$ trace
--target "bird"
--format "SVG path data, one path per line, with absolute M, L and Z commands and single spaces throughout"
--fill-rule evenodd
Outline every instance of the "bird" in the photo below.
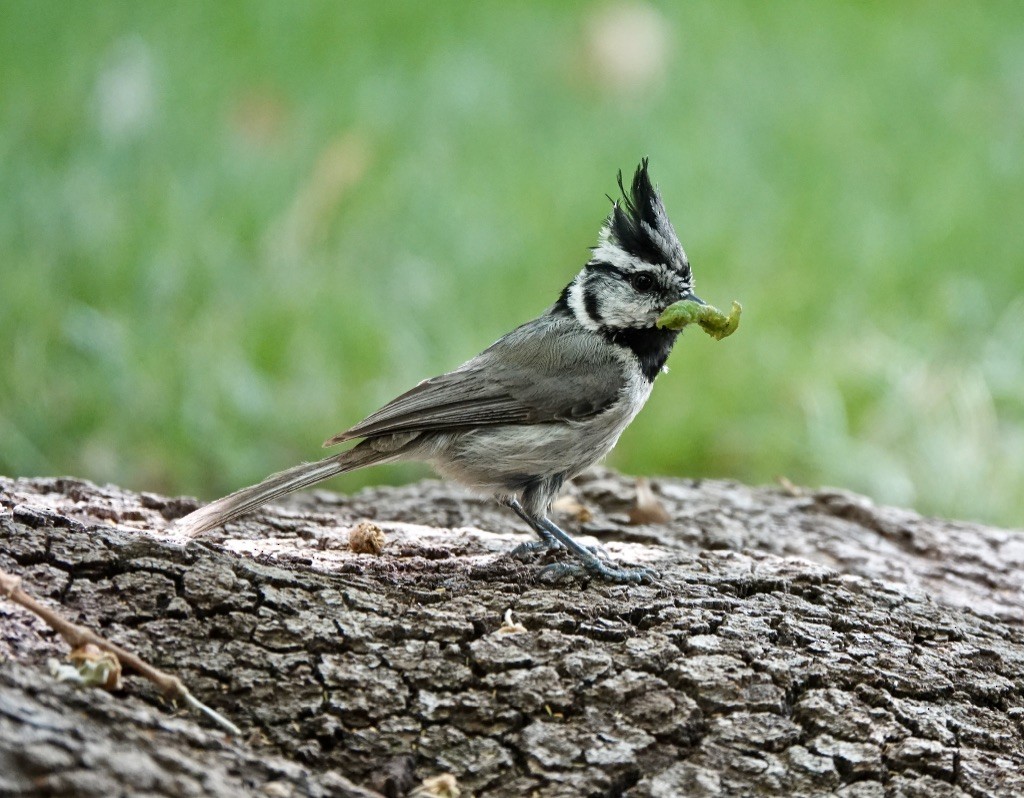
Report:
M 627 191 L 618 172 L 619 199 L 607 198 L 613 203 L 588 260 L 546 311 L 517 327 L 456 369 L 423 381 L 346 430 L 326 440 L 325 447 L 358 440 L 351 448 L 320 460 L 297 465 L 197 509 L 175 522 L 175 532 L 189 540 L 285 495 L 343 473 L 378 464 L 413 460 L 429 462 L 440 475 L 490 495 L 517 515 L 538 535 L 538 540 L 517 547 L 516 553 L 566 549 L 576 559 L 547 566 L 562 574 L 573 573 L 618 583 L 650 582 L 654 575 L 649 569 L 610 562 L 578 542 L 549 518 L 550 507 L 565 483 L 607 455 L 650 396 L 655 379 L 661 372 L 680 332 L 656 325 L 664 309 L 682 299 L 704 304 L 695 294 L 691 265 L 668 216 L 659 190 L 650 181 L 647 158 L 641 159 Z

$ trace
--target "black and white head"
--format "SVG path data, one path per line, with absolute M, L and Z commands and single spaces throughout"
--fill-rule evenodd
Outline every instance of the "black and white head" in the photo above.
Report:
M 629 192 L 624 189 L 621 171 L 617 177 L 622 199 L 613 201 L 612 210 L 600 232 L 599 243 L 593 250 L 591 259 L 563 293 L 564 300 L 576 319 L 588 329 L 612 331 L 653 328 L 658 317 L 673 302 L 692 296 L 693 280 L 690 264 L 667 215 L 660 195 L 651 182 L 648 173 L 648 162 L 645 157 L 636 171 Z
M 655 322 L 664 310 L 676 301 L 689 298 L 700 301 L 693 293 L 693 278 L 689 262 L 666 212 L 661 196 L 650 182 L 646 157 L 635 172 L 629 192 L 624 187 L 621 171 L 617 177 L 622 199 L 613 201 L 612 210 L 600 233 L 599 242 L 585 267 L 564 290 L 559 302 L 581 325 L 633 350 L 651 379 L 661 368 L 677 333 L 656 328 Z

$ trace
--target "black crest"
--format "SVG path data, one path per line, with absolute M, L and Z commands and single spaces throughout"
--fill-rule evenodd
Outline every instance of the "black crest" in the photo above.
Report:
M 644 158 L 636 170 L 629 191 L 624 187 L 621 170 L 617 180 L 622 196 L 622 201 L 613 201 L 613 208 L 605 227 L 606 243 L 619 248 L 627 255 L 652 264 L 664 264 L 688 276 L 690 267 L 684 251 L 666 212 L 660 195 L 651 182 L 648 172 L 648 159 Z

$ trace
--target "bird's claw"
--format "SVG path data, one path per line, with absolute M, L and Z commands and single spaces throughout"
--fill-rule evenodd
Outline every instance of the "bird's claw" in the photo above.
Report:
M 562 544 L 553 538 L 525 542 L 518 545 L 509 554 L 515 558 L 524 561 L 531 560 L 538 555 L 542 555 L 548 552 L 556 551 L 564 548 Z
M 609 582 L 621 584 L 648 584 L 653 582 L 656 575 L 652 570 L 642 567 L 621 567 L 609 566 L 595 559 L 594 563 L 588 562 L 584 564 L 557 562 L 546 566 L 541 570 L 540 577 L 546 581 L 559 581 L 566 578 L 588 575 L 594 576 Z
M 523 561 L 531 560 L 538 555 L 542 555 L 563 550 L 565 547 L 558 541 L 552 538 L 543 540 L 530 541 L 519 544 L 508 553 L 512 556 Z M 610 556 L 604 546 L 595 545 L 586 547 L 595 557 Z

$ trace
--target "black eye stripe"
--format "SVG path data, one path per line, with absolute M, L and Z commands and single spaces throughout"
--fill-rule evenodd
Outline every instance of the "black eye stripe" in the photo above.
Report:
M 597 324 L 603 324 L 604 319 L 600 311 L 597 295 L 590 285 L 585 285 L 583 291 L 583 300 L 585 312 Z
M 603 261 L 592 261 L 586 265 L 589 272 L 611 275 L 628 283 L 638 290 L 649 291 L 663 288 L 661 282 L 654 273 L 646 271 L 626 271 Z M 649 286 L 642 289 L 637 287 L 634 281 L 641 276 L 650 280 Z

